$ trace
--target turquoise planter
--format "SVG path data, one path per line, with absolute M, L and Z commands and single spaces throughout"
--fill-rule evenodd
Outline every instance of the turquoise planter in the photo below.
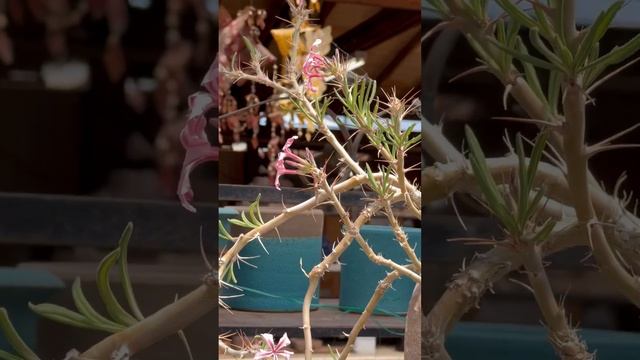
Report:
M 241 290 L 228 287 L 222 290 L 222 296 L 240 296 L 222 299 L 233 309 L 252 311 L 277 312 L 296 312 L 302 310 L 302 303 L 309 284 L 308 279 L 301 269 L 301 263 L 306 272 L 321 261 L 322 249 L 322 225 L 323 217 L 321 212 L 316 211 L 314 216 L 308 215 L 300 216 L 279 227 L 280 238 L 274 232 L 262 235 L 262 242 L 268 252 L 255 240 L 248 244 L 240 253 L 251 265 L 242 262 L 234 264 L 234 271 L 238 286 Z M 280 213 L 281 209 L 268 209 L 261 209 L 262 217 L 267 221 Z M 230 231 L 234 234 L 247 229 L 238 229 L 233 225 Z M 312 307 L 316 308 L 318 303 L 317 295 L 312 302 Z
M 389 270 L 385 267 L 374 264 L 369 260 L 355 240 L 341 256 L 340 295 L 339 305 L 341 310 L 351 312 L 362 312 L 373 294 L 380 280 L 384 278 Z M 406 254 L 398 244 L 391 228 L 387 226 L 366 225 L 361 228 L 361 234 L 375 252 L 396 262 L 404 264 L 408 262 Z M 406 314 L 408 306 L 415 284 L 412 280 L 402 277 L 392 284 L 393 289 L 388 289 L 378 304 L 374 312 L 381 315 Z M 416 254 L 420 257 L 421 245 L 421 228 L 403 228 L 407 235 L 411 246 L 416 248 Z
M 300 238 L 283 238 L 281 241 L 277 239 L 263 239 L 263 243 L 270 254 L 267 255 L 261 245 L 255 241 L 246 246 L 241 252 L 242 256 L 250 257 L 257 256 L 260 257 L 248 260 L 256 269 L 246 264 L 234 265 L 237 284 L 243 291 L 232 289 L 224 289 L 223 295 L 243 295 L 235 298 L 224 299 L 226 303 L 233 309 L 272 312 L 293 312 L 302 310 L 302 302 L 308 286 L 308 279 L 302 272 L 300 268 L 300 258 L 306 271 L 310 270 L 313 266 L 321 261 L 321 247 L 322 241 L 320 237 Z M 317 295 L 312 304 L 317 306 Z
M 17 268 L 0 268 L 0 307 L 5 307 L 13 324 L 20 335 L 27 344 L 35 350 L 37 347 L 37 324 L 39 317 L 29 309 L 28 303 L 41 303 L 46 301 L 56 292 L 65 287 L 64 284 L 60 279 L 48 272 L 40 270 Z M 10 346 L 6 341 L 3 334 L 0 331 L 0 349 L 14 353 Z
M 456 325 L 446 341 L 446 346 L 452 358 L 456 360 L 510 360 L 514 359 L 525 360 L 555 359 L 557 358 L 548 339 L 546 329 L 540 326 L 477 323 L 465 322 Z M 590 351 L 597 350 L 597 360 L 608 360 L 637 359 L 640 352 L 640 334 L 601 330 L 584 329 L 579 331 L 579 335 L 587 342 Z

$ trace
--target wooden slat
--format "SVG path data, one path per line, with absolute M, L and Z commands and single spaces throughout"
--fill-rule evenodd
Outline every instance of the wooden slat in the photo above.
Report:
M 420 10 L 420 4 L 419 0 L 325 0 L 328 2 L 342 3 L 349 4 L 357 4 L 374 6 L 386 8 L 404 9 L 411 10 Z
M 415 26 L 420 24 L 421 18 L 420 10 L 413 11 L 396 9 L 387 9 L 378 12 L 360 24 L 338 37 L 335 42 L 341 49 L 349 53 L 359 50 L 364 51 L 374 47 Z
M 291 337 L 303 337 L 302 327 L 302 314 L 298 312 L 292 313 L 278 313 L 256 312 L 233 310 L 232 313 L 220 309 L 219 314 L 219 333 L 241 331 L 250 336 L 266 332 L 274 332 L 278 334 L 285 332 Z M 342 312 L 335 307 L 318 309 L 311 312 L 311 321 L 314 337 L 320 338 L 337 337 L 342 337 L 344 332 L 348 333 L 359 318 L 360 314 Z M 371 336 L 391 338 L 401 337 L 396 333 L 402 333 L 404 328 L 404 318 L 388 316 L 372 315 L 368 321 L 365 329 L 361 331 L 360 336 Z M 338 303 L 337 299 L 322 299 L 320 304 L 336 306 Z
M 196 204 L 199 213 L 193 214 L 182 208 L 178 202 L 103 198 L 80 196 L 0 193 L 0 244 L 40 245 L 53 246 L 82 246 L 108 248 L 113 248 L 117 243 L 121 233 L 129 220 L 134 223 L 134 232 L 129 246 L 133 248 L 164 250 L 182 250 L 199 251 L 200 227 L 203 226 L 203 236 L 206 244 L 217 244 L 217 204 Z

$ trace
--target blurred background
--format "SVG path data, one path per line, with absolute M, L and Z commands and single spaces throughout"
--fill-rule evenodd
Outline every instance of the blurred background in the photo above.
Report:
M 134 222 L 134 231 L 130 244 L 129 271 L 144 314 L 148 315 L 199 285 L 207 269 L 199 249 L 202 235 L 207 249 L 213 250 L 215 232 L 217 167 L 212 163 L 201 166 L 192 175 L 197 201 L 204 202 L 195 215 L 180 207 L 176 193 L 184 152 L 178 136 L 185 122 L 188 96 L 200 89 L 200 82 L 214 59 L 217 48 L 218 1 L 207 0 L 1 0 L 0 5 L 0 106 L 1 112 L 0 149 L 0 306 L 7 307 L 16 327 L 43 358 L 63 358 L 66 351 L 74 347 L 82 351 L 104 337 L 104 333 L 75 329 L 45 320 L 36 320 L 26 301 L 55 303 L 74 309 L 69 286 L 76 276 L 81 278 L 86 296 L 104 314 L 95 287 L 95 269 L 104 255 L 115 247 L 127 222 Z M 186 331 L 196 358 L 212 358 L 214 353 L 213 313 Z M 187 358 L 187 354 L 177 335 L 139 355 L 141 359 L 166 359 Z M 119 278 L 113 274 L 113 287 L 119 295 Z M 0 340 L 0 348 L 8 350 L 5 343 Z M 209 129 L 215 142 L 215 129 Z

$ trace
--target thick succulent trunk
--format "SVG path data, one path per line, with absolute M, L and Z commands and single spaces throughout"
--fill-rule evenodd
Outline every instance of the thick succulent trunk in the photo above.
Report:
M 406 318 L 404 345 L 404 360 L 419 360 L 421 357 L 421 318 L 423 318 L 421 304 L 421 288 L 420 284 L 416 284 L 409 305 Z

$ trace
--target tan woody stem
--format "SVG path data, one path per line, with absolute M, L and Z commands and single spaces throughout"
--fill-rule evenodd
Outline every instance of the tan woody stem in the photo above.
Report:
M 327 193 L 322 190 L 316 195 L 306 201 L 286 210 L 282 213 L 271 220 L 245 234 L 240 235 L 232 247 L 219 258 L 219 265 L 218 274 L 225 274 L 227 268 L 236 258 L 239 252 L 252 240 L 258 235 L 267 233 L 294 217 L 307 210 L 309 210 L 323 203 L 328 197 Z M 333 187 L 333 190 L 338 194 L 350 190 L 369 181 L 366 175 L 361 175 L 350 178 Z M 377 173 L 375 177 L 381 177 L 383 174 Z
M 216 305 L 216 288 L 212 286 L 202 285 L 190 293 L 129 328 L 109 336 L 89 349 L 81 355 L 81 359 L 96 360 L 111 359 L 114 352 L 126 349 L 130 355 L 136 354 L 157 342 L 185 328 L 214 309 Z
M 338 360 L 345 360 L 353 349 L 354 344 L 357 337 L 360 332 L 364 327 L 368 319 L 373 313 L 378 303 L 386 291 L 391 287 L 392 283 L 400 277 L 400 273 L 396 271 L 391 271 L 384 279 L 380 281 L 368 303 L 349 334 L 348 341 L 340 355 Z
M 586 97 L 583 90 L 578 84 L 569 84 L 565 90 L 564 109 L 566 120 L 564 131 L 564 146 L 566 154 L 567 170 L 567 181 L 578 221 L 586 226 L 585 234 L 589 240 L 595 258 L 602 271 L 613 281 L 618 289 L 632 302 L 637 306 L 640 306 L 640 284 L 637 278 L 629 274 L 617 259 L 607 240 L 602 226 L 597 218 L 591 198 L 588 180 L 588 156 L 584 142 L 585 122 L 585 107 Z
M 309 273 L 309 285 L 303 303 L 303 328 L 305 340 L 305 360 L 311 360 L 313 351 L 312 346 L 312 338 L 310 316 L 310 309 L 312 300 L 319 283 L 320 279 L 329 268 L 349 246 L 361 226 L 369 222 L 374 215 L 385 206 L 381 201 L 375 201 L 364 208 L 354 222 L 353 228 L 349 228 L 347 232 L 339 242 L 331 253 L 324 258 L 322 262 L 316 265 Z M 391 201 L 398 201 L 401 196 L 399 194 L 395 199 L 391 199 Z
M 433 307 L 427 316 L 423 336 L 425 344 L 425 350 L 422 354 L 424 358 L 434 360 L 441 360 L 450 358 L 444 346 L 446 336 L 460 318 L 470 309 L 474 306 L 479 306 L 480 300 L 486 291 L 492 288 L 493 284 L 501 279 L 508 273 L 522 265 L 522 259 L 519 253 L 512 247 L 499 246 L 483 254 L 477 255 L 470 265 L 454 275 L 446 290 Z M 576 225 L 566 230 L 552 234 L 542 251 L 544 255 L 549 255 L 573 246 L 580 244 L 581 239 L 578 235 L 583 231 L 581 226 Z
M 564 310 L 558 305 L 542 262 L 542 257 L 540 248 L 535 245 L 525 251 L 523 255 L 523 263 L 537 303 L 542 313 L 549 330 L 549 337 L 559 357 L 563 360 L 589 360 L 594 359 L 594 355 L 588 352 L 585 343 L 581 341 L 576 332 L 568 322 Z
M 413 265 L 414 269 L 417 273 L 421 273 L 421 261 L 417 256 L 414 250 L 410 245 L 406 233 L 402 229 L 393 213 L 390 202 L 385 205 L 385 211 L 390 225 L 393 230 L 397 240 L 410 261 Z

